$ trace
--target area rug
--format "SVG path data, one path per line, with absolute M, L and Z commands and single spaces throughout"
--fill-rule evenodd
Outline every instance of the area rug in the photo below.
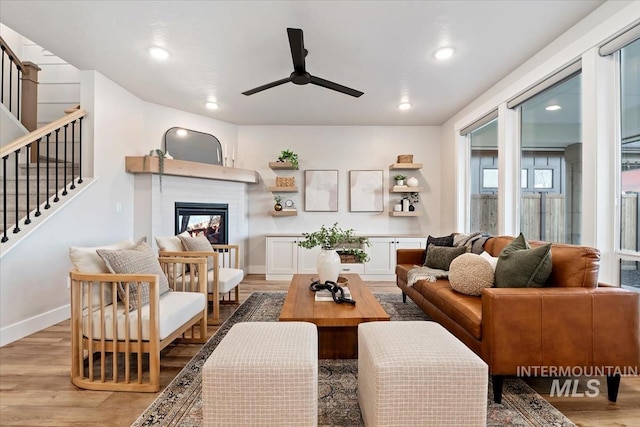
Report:
M 286 294 L 282 292 L 254 292 L 246 300 L 219 329 L 157 398 L 132 425 L 132 427 L 155 426 L 202 427 L 201 368 L 206 360 L 234 324 L 246 321 L 277 321 Z M 318 426 L 364 426 L 357 400 L 357 360 L 323 360 L 319 360 L 319 415 Z M 520 379 L 504 379 L 502 404 L 494 404 L 491 383 L 488 388 L 488 403 L 487 426 L 534 426 L 538 427 L 563 426 L 575 425 Z M 402 304 L 401 294 L 379 293 L 376 296 L 393 321 L 430 320 L 412 300 Z

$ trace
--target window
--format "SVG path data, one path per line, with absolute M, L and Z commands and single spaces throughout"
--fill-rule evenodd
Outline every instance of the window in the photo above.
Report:
M 498 235 L 498 141 L 497 118 L 476 129 L 469 133 L 470 149 L 470 221 L 469 228 L 471 232 L 484 232 L 494 235 Z
M 582 158 L 581 119 L 581 76 L 578 72 L 532 96 L 521 104 L 521 197 L 520 222 L 521 230 L 527 239 L 579 244 L 581 239 Z
M 620 49 L 620 77 L 621 105 L 620 124 L 621 146 L 619 163 L 620 167 L 620 231 L 620 250 L 640 253 L 640 233 L 638 229 L 638 220 L 640 204 L 639 198 L 640 188 L 640 48 L 640 39 Z M 638 262 L 630 260 L 621 260 L 620 275 L 622 285 L 640 288 L 640 272 L 638 268 Z

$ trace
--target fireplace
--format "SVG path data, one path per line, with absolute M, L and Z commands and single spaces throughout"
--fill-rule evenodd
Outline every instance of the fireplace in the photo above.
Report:
M 202 234 L 213 244 L 228 244 L 228 204 L 175 202 L 175 233 L 178 234 L 188 230 L 190 235 L 194 236 Z

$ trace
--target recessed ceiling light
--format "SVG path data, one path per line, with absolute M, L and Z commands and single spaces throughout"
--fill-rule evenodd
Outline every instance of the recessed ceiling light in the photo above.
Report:
M 219 105 L 215 102 L 208 102 L 204 105 L 209 109 L 214 110 L 219 108 Z
M 407 110 L 411 108 L 411 104 L 407 102 L 406 102 L 398 105 L 398 109 L 403 110 Z
M 169 56 L 169 55 L 168 51 L 163 48 L 157 46 L 153 46 L 148 49 L 149 54 L 154 58 L 160 60 L 166 60 Z
M 545 110 L 550 111 L 556 111 L 561 109 L 562 107 L 558 105 L 554 104 L 555 105 L 550 105 L 545 108 Z
M 187 131 L 184 129 L 178 129 L 176 132 L 177 135 L 181 137 L 183 137 L 187 135 Z
M 435 58 L 442 60 L 452 57 L 453 53 L 454 53 L 454 49 L 450 47 L 445 47 L 438 49 L 434 54 Z

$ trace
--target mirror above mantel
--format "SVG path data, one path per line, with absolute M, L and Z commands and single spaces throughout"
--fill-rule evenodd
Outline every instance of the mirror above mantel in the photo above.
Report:
M 164 150 L 177 160 L 182 160 L 224 166 L 224 160 L 222 146 L 219 140 L 213 135 L 206 133 L 179 127 L 172 127 L 165 132 L 164 137 Z

